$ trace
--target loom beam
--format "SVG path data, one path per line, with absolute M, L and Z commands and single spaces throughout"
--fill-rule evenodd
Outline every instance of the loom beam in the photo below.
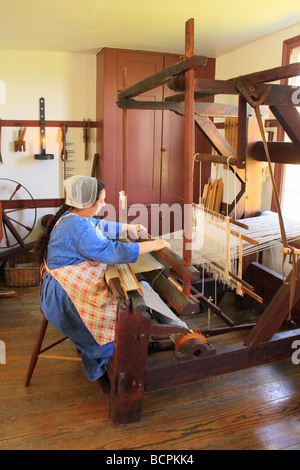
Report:
M 182 263 L 182 259 L 169 248 L 165 248 L 155 253 L 157 259 L 160 259 L 167 263 L 168 265 L 182 277 L 189 277 L 192 283 L 200 279 L 200 274 L 198 270 L 193 266 L 186 266 Z
M 195 98 L 199 99 L 205 97 L 220 94 L 238 95 L 240 93 L 236 86 L 238 82 L 252 83 L 255 91 L 258 84 L 280 80 L 300 75 L 300 67 L 299 63 L 295 63 L 266 70 L 254 73 L 236 77 L 226 80 L 202 79 L 195 79 L 195 93 L 199 92 L 199 95 L 195 94 Z M 291 103 L 292 101 L 291 97 L 295 91 L 294 87 L 287 85 L 276 85 L 272 84 L 270 95 L 263 104 L 274 104 Z M 174 91 L 185 91 L 185 78 L 182 74 L 172 78 L 167 82 L 168 87 Z M 169 99 L 174 99 L 173 97 Z
M 188 297 L 171 282 L 169 280 L 164 274 L 160 274 L 160 272 L 154 271 L 149 272 L 142 274 L 152 287 L 158 292 L 160 296 L 170 304 L 176 311 L 180 315 L 187 315 L 197 313 L 199 312 L 199 304 L 196 300 L 191 297 Z
M 195 84 L 195 88 L 198 87 L 203 90 L 194 92 L 194 99 L 199 100 L 221 94 L 239 95 L 240 93 L 235 83 L 231 83 L 229 84 L 225 81 L 209 79 L 198 79 Z M 296 89 L 292 86 L 286 85 L 273 85 L 269 85 L 270 91 L 268 95 L 263 99 L 262 104 L 266 106 L 274 105 L 275 106 L 280 105 L 284 102 L 291 103 Z M 184 100 L 184 93 L 173 95 L 166 97 L 166 101 L 169 105 L 171 102 L 177 105 Z M 253 82 L 245 82 L 257 93 L 261 88 L 261 84 L 257 84 Z M 176 86 L 170 85 L 168 82 L 169 87 L 178 91 L 182 88 L 182 84 L 176 90 Z M 218 86 L 214 83 L 218 81 Z
M 268 142 L 268 146 L 271 162 L 275 163 L 288 164 L 298 164 L 300 161 L 300 151 L 293 142 L 275 142 Z M 262 141 L 256 141 L 248 145 L 247 149 L 248 155 L 257 161 L 261 161 L 266 162 L 267 160 L 264 150 L 263 143 Z

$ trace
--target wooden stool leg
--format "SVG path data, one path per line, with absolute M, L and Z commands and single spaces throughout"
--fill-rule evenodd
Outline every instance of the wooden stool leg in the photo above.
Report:
M 48 320 L 44 317 L 43 318 L 42 325 L 41 325 L 38 337 L 32 354 L 27 374 L 25 382 L 25 387 L 29 386 L 30 382 L 32 376 L 38 359 L 38 355 L 40 352 L 41 348 L 48 324 Z

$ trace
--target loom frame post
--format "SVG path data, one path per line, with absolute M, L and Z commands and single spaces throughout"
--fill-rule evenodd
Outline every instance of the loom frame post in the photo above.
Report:
M 143 299 L 138 292 L 134 292 L 131 296 L 129 300 L 119 302 L 118 308 L 116 333 L 114 344 L 113 358 L 108 365 L 108 373 L 111 383 L 109 416 L 114 425 L 126 424 L 131 422 L 140 421 L 145 382 L 145 374 L 147 359 L 151 320 L 145 309 L 145 304 Z
M 184 216 L 183 239 L 183 265 L 190 267 L 192 263 L 192 250 L 188 247 L 191 245 L 192 235 L 192 215 L 193 193 L 193 163 L 195 131 L 194 116 L 194 70 L 192 69 L 185 72 L 186 91 L 185 92 L 185 140 L 184 163 Z M 185 53 L 187 57 L 194 55 L 194 19 L 190 19 L 186 22 L 185 37 Z M 189 276 L 183 276 L 183 292 L 189 297 L 191 290 L 191 280 Z

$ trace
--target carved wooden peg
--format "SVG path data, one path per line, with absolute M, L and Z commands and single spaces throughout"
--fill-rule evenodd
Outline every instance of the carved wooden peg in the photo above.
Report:
M 19 130 L 19 136 L 18 141 L 16 141 L 14 142 L 14 146 L 15 152 L 20 151 L 25 151 L 26 149 L 26 143 L 24 140 L 25 133 L 26 131 L 26 127 L 25 127 L 21 130 Z

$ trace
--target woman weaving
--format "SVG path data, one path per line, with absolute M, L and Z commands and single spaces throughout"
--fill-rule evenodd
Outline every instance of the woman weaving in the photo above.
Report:
M 105 204 L 105 185 L 94 177 L 74 176 L 65 180 L 66 201 L 48 225 L 46 233 L 39 239 L 36 248 L 39 260 L 42 265 L 43 279 L 41 294 L 41 307 L 46 319 L 70 339 L 81 352 L 83 366 L 88 379 L 94 381 L 105 374 L 107 361 L 113 354 L 113 345 L 117 307 L 117 301 L 113 296 L 104 279 L 106 264 L 134 263 L 140 255 L 170 246 L 165 240 L 158 240 L 139 243 L 123 243 L 117 240 L 126 232 L 133 238 L 137 239 L 139 230 L 144 230 L 143 226 L 117 223 L 94 218 Z

